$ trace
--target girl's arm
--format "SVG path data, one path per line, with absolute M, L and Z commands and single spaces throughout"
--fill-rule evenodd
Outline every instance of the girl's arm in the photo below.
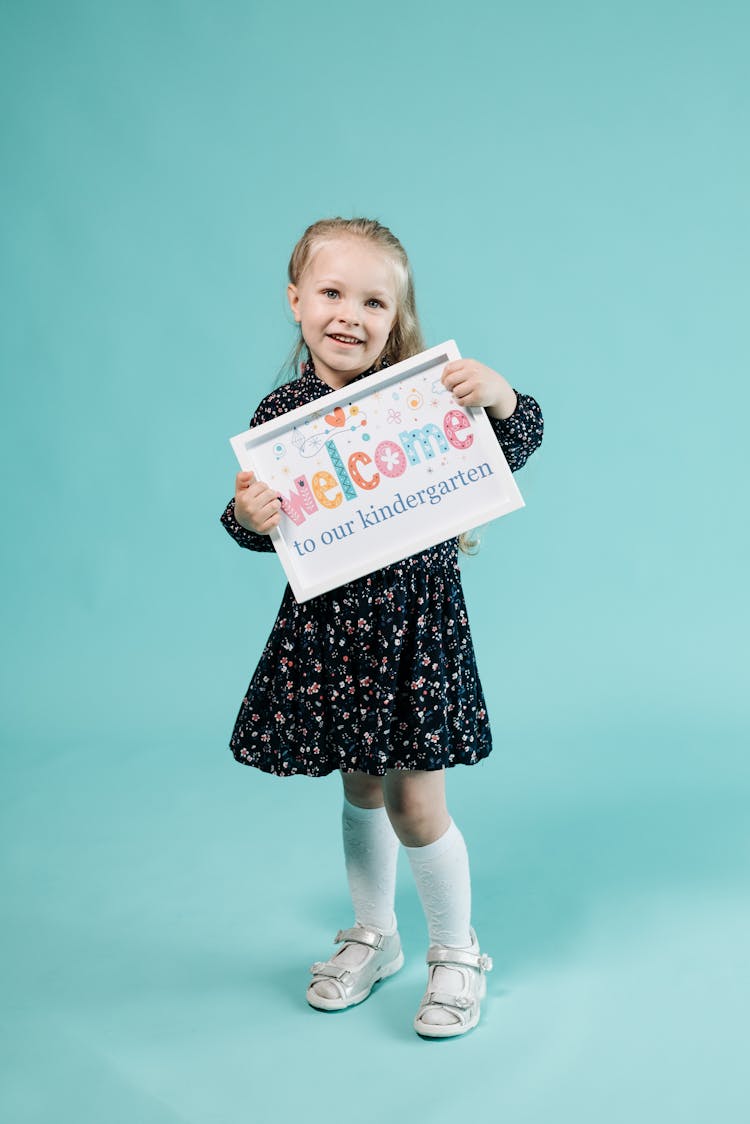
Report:
M 544 422 L 540 407 L 532 396 L 516 392 L 517 405 L 513 414 L 506 418 L 495 418 L 488 412 L 489 420 L 500 444 L 511 471 L 518 471 L 526 462 L 529 457 L 542 443 Z
M 274 551 L 274 545 L 268 533 L 260 533 L 249 529 L 241 525 L 237 519 L 235 509 L 235 499 L 233 498 L 228 504 L 220 518 L 222 524 L 230 535 L 241 547 L 255 551 L 268 552 Z
M 530 455 L 541 445 L 543 436 L 543 419 L 540 407 L 532 396 L 518 393 L 499 373 L 471 359 L 461 359 L 446 365 L 442 378 L 443 383 L 461 405 L 485 407 L 491 425 L 497 437 L 510 468 L 515 472 L 523 466 Z
M 221 523 L 234 540 L 243 548 L 263 552 L 273 552 L 275 548 L 268 532 L 279 523 L 279 500 L 265 484 L 254 479 L 253 473 L 241 472 L 236 475 L 235 496 L 230 500 L 220 518 Z M 278 408 L 277 397 L 273 392 L 259 406 L 250 422 L 250 428 L 269 420 L 285 410 Z

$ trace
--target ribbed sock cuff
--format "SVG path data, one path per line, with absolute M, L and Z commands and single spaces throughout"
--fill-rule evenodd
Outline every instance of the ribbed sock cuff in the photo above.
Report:
M 345 814 L 351 819 L 364 821 L 373 817 L 386 814 L 385 806 L 381 806 L 374 808 L 364 808 L 351 804 L 345 796 L 343 799 L 343 809 Z
M 441 856 L 454 845 L 455 841 L 460 837 L 460 832 L 452 819 L 446 832 L 431 844 L 415 847 L 403 847 L 411 862 L 430 862 Z

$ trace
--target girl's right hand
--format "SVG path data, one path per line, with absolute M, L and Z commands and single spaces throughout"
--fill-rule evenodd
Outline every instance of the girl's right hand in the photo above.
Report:
M 236 477 L 235 500 L 235 516 L 239 524 L 248 530 L 261 534 L 268 534 L 273 527 L 277 526 L 280 520 L 281 504 L 278 494 L 261 481 L 256 480 L 253 472 L 239 472 Z

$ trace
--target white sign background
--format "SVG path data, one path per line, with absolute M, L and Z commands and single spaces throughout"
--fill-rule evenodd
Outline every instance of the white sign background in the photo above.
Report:
M 440 382 L 445 364 L 460 357 L 455 341 L 448 341 L 230 439 L 242 470 L 252 471 L 282 497 L 282 518 L 270 536 L 299 603 L 523 506 L 523 501 L 483 408 L 461 407 Z

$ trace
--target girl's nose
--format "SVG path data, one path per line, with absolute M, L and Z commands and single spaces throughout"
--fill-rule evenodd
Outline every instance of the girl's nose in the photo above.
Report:
M 339 319 L 348 323 L 354 324 L 359 322 L 357 310 L 353 302 L 342 302 L 339 307 L 338 314 Z

